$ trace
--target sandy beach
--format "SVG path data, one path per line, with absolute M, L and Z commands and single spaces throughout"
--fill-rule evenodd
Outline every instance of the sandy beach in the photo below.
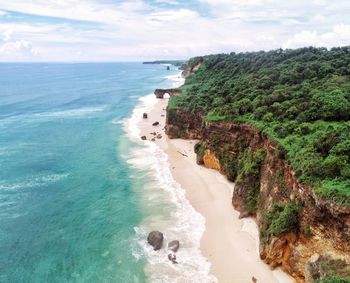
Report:
M 272 270 L 260 260 L 258 252 L 258 231 L 254 219 L 239 219 L 239 213 L 233 209 L 231 201 L 234 184 L 229 181 L 217 171 L 197 165 L 193 148 L 196 141 L 192 140 L 168 139 L 164 132 L 166 108 L 169 99 L 159 99 L 150 112 L 147 119 L 143 119 L 140 123 L 141 136 L 146 136 L 147 140 L 157 143 L 168 155 L 171 171 L 174 178 L 186 192 L 186 196 L 194 208 L 206 218 L 206 228 L 200 244 L 203 255 L 210 261 L 212 274 L 222 283 L 244 283 L 253 282 L 253 278 L 262 283 L 285 282 L 294 282 L 292 278 L 280 270 Z M 160 123 L 156 126 L 151 126 L 155 121 Z

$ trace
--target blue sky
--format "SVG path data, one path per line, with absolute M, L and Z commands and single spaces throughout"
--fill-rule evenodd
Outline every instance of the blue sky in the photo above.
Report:
M 213 53 L 264 50 L 279 48 L 295 48 L 305 46 L 323 46 L 328 47 L 350 45 L 350 0 L 291 0 L 287 1 L 273 0 L 187 0 L 133 0 L 129 1 L 113 0 L 0 0 L 0 61 L 133 61 L 176 58 L 183 59 L 198 55 Z

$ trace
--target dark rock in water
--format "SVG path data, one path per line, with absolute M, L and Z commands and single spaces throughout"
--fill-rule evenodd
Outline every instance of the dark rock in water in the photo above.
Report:
M 167 66 L 167 70 L 170 70 L 170 66 Z
M 153 246 L 154 250 L 158 250 L 161 249 L 163 242 L 163 240 L 164 238 L 162 233 L 158 231 L 154 231 L 150 232 L 147 238 L 148 243 L 152 246 Z
M 151 125 L 155 126 L 159 125 L 159 122 L 157 121 L 155 122 Z
M 141 136 L 142 141 L 143 140 L 147 140 L 147 137 L 145 136 Z
M 176 255 L 171 253 L 169 254 L 168 255 L 168 259 L 174 264 L 178 264 L 177 260 L 176 259 Z
M 168 248 L 174 252 L 176 253 L 178 250 L 180 246 L 180 244 L 178 240 L 174 240 L 168 243 Z
M 146 119 L 148 118 L 148 114 L 147 113 L 143 113 L 143 118 Z
M 157 139 L 153 138 L 152 137 L 151 141 L 155 141 Z

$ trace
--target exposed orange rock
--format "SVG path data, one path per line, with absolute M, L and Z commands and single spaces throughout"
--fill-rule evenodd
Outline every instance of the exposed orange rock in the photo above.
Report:
M 215 153 L 216 152 L 212 152 L 208 149 L 207 151 L 206 149 L 203 158 L 203 160 L 205 167 L 212 169 L 215 169 L 220 171 L 220 163 L 218 159 L 216 158 Z

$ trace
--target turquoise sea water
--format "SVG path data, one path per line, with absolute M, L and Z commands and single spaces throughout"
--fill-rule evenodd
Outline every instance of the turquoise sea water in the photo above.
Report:
M 167 86 L 169 82 L 166 76 L 177 74 L 177 70 L 166 71 L 165 67 L 160 65 L 143 65 L 139 63 L 113 63 L 109 64 L 0 64 L 0 278 L 1 282 L 145 282 L 149 276 L 145 272 L 148 258 L 137 252 L 135 235 L 145 218 L 142 206 L 145 196 L 140 188 L 151 178 L 150 173 L 139 171 L 129 164 L 125 155 L 134 145 L 125 134 L 123 121 L 130 116 L 140 97 L 150 93 L 157 87 Z

